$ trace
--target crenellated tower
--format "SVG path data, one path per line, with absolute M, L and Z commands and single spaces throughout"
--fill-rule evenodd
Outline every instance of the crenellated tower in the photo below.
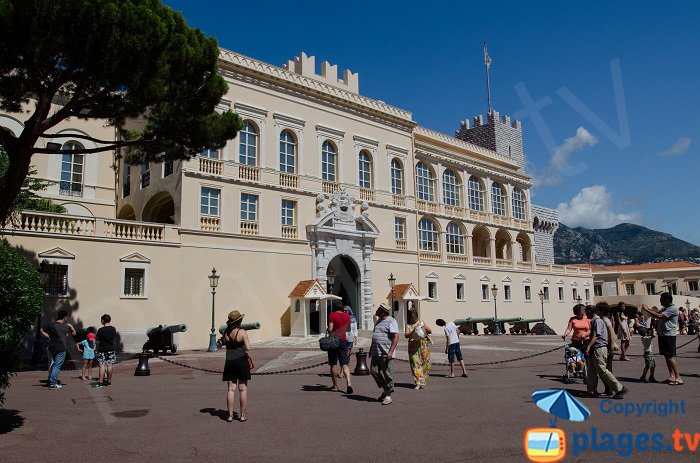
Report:
M 487 116 L 485 123 L 482 115 L 474 116 L 473 122 L 468 119 L 460 123 L 460 130 L 456 132 L 455 136 L 459 139 L 494 151 L 499 154 L 513 159 L 518 165 L 521 172 L 523 171 L 525 162 L 522 138 L 522 130 L 520 121 L 516 120 L 511 121 L 511 117 L 506 115 L 500 118 L 498 111 L 491 111 Z

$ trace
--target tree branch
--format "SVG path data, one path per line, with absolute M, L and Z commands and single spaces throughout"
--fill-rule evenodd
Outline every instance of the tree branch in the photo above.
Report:
M 53 154 L 62 154 L 66 153 L 75 154 L 90 154 L 99 153 L 112 150 L 118 148 L 133 146 L 144 145 L 160 142 L 160 140 L 148 140 L 139 139 L 123 142 L 115 141 L 108 145 L 96 148 L 86 149 L 73 149 L 66 151 L 60 149 L 42 148 L 33 148 L 32 153 Z
M 72 133 L 64 133 L 60 134 L 43 134 L 42 137 L 45 138 L 76 138 L 89 141 L 100 144 L 113 144 L 117 140 L 103 140 L 84 135 Z M 145 141 L 139 137 L 138 139 L 130 140 L 128 141 Z

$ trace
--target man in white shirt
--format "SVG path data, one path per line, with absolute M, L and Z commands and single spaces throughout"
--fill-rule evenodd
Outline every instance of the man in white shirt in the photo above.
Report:
M 436 325 L 443 327 L 446 338 L 446 342 L 445 353 L 448 354 L 448 361 L 450 365 L 450 374 L 446 377 L 450 378 L 454 378 L 454 368 L 455 360 L 459 361 L 463 371 L 462 377 L 468 377 L 461 351 L 457 327 L 454 322 L 447 323 L 442 319 L 436 319 Z
M 672 296 L 669 292 L 665 292 L 660 295 L 661 310 L 655 311 L 643 305 L 642 308 L 649 316 L 658 320 L 657 329 L 659 352 L 665 358 L 670 377 L 667 384 L 674 385 L 683 385 L 684 383 L 680 376 L 676 360 L 676 344 L 677 324 L 679 309 L 672 303 Z

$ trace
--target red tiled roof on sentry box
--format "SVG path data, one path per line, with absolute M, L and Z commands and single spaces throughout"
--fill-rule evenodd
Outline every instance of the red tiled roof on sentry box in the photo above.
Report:
M 411 288 L 412 284 L 408 283 L 409 284 L 396 284 L 393 289 L 389 292 L 386 298 L 388 300 L 392 299 L 392 291 L 394 292 L 394 299 L 402 299 L 406 292 Z
M 296 298 L 303 297 L 307 292 L 314 284 L 317 280 L 301 280 L 295 287 L 288 297 L 291 298 Z
M 584 267 L 591 268 L 594 273 L 596 270 L 609 271 L 633 271 L 646 270 L 669 269 L 677 268 L 700 267 L 700 265 L 689 262 L 681 261 L 679 262 L 671 262 L 651 263 L 632 265 L 597 266 L 595 265 L 587 264 L 577 265 L 580 267 Z

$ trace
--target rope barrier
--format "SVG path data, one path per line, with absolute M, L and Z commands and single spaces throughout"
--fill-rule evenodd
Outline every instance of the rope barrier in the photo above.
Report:
M 541 352 L 511 359 L 497 361 L 473 363 L 465 363 L 465 366 L 474 367 L 496 365 L 515 362 L 532 358 L 548 354 L 555 351 L 562 349 L 562 345 L 557 347 Z M 267 375 L 287 374 L 302 371 L 313 369 L 327 364 L 327 360 L 312 365 L 290 369 L 272 371 L 268 372 L 251 372 L 251 375 L 256 375 L 260 376 Z M 154 357 L 168 363 L 186 368 L 214 374 L 223 374 L 223 370 L 216 370 L 197 367 L 168 359 L 161 356 Z M 682 345 L 677 347 L 678 350 L 690 344 L 700 338 L 700 333 L 698 335 Z M 435 362 L 430 363 L 434 366 L 449 366 L 449 363 Z M 409 363 L 409 359 L 397 359 L 396 360 Z M 352 352 L 351 356 L 356 354 Z

